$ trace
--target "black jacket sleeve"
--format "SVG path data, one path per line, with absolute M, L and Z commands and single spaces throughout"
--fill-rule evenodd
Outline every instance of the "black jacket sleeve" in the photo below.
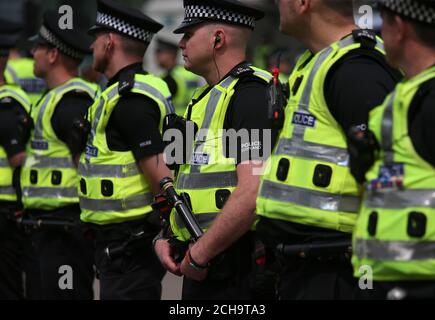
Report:
M 418 154 L 426 161 L 435 167 L 435 146 L 433 142 L 435 135 L 435 80 L 431 80 L 431 81 L 422 86 L 417 92 L 411 104 L 408 114 L 408 123 L 410 138 Z
M 268 100 L 267 96 L 268 84 L 253 76 L 241 79 L 235 88 L 235 92 L 230 102 L 226 115 L 224 125 L 225 130 L 233 129 L 241 134 L 243 129 L 248 133 L 249 141 L 241 141 L 244 139 L 238 139 L 236 145 L 231 145 L 231 140 L 227 139 L 226 144 L 225 156 L 237 159 L 237 163 L 248 160 L 264 160 L 270 155 L 276 140 L 278 132 L 271 129 L 271 123 L 268 118 Z
M 131 150 L 136 160 L 139 161 L 145 157 L 162 153 L 164 149 L 164 145 L 159 127 L 160 117 L 160 110 L 155 101 L 140 94 L 130 93 L 123 96 L 115 107 L 110 118 L 106 130 L 108 146 L 112 151 L 124 151 Z
M 51 122 L 54 131 L 59 139 L 67 144 L 73 156 L 76 156 L 79 151 L 76 151 L 77 148 L 73 145 L 74 143 L 72 135 L 74 121 L 82 119 L 86 116 L 88 108 L 92 105 L 93 99 L 88 94 L 84 93 L 71 92 L 64 95 L 57 105 L 52 117 Z
M 20 115 L 24 115 L 26 112 L 20 104 L 15 100 L 11 98 L 5 98 L 0 101 L 0 145 L 4 148 L 6 153 L 9 158 L 21 152 L 25 151 L 25 146 L 26 142 L 20 129 L 19 119 Z
M 369 112 L 375 107 L 383 103 L 385 98 L 394 88 L 396 81 L 385 69 L 386 68 L 373 59 L 365 56 L 355 56 L 339 64 L 336 68 L 332 68 L 327 75 L 324 86 L 325 98 L 329 109 L 334 118 L 343 129 L 346 135 L 352 126 L 362 126 L 364 129 L 367 125 Z

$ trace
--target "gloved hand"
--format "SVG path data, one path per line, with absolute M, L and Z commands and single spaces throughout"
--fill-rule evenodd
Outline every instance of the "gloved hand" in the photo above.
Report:
M 27 114 L 22 114 L 18 115 L 18 129 L 20 132 L 21 143 L 25 144 L 29 141 L 30 137 L 31 130 L 33 129 L 34 125 L 33 120 L 30 116 L 30 115 L 26 113 Z
M 372 131 L 368 130 L 363 131 L 359 127 L 355 126 L 350 129 L 348 136 L 348 150 L 350 158 L 350 170 L 357 182 L 361 184 L 365 182 L 365 175 L 367 171 L 371 168 L 375 161 L 376 152 L 379 150 L 379 145 L 377 141 L 375 136 Z
M 88 135 L 91 129 L 91 126 L 88 120 L 83 118 L 84 119 L 74 119 L 72 126 L 71 136 L 69 136 L 70 143 L 68 145 L 73 148 L 72 152 L 74 155 L 79 154 L 83 152 L 86 146 Z

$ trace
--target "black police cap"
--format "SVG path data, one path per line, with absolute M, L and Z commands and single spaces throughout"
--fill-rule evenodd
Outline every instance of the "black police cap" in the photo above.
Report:
M 255 21 L 264 17 L 264 12 L 258 9 L 246 5 L 236 0 L 184 0 L 185 17 L 181 25 L 173 33 L 184 33 L 186 29 L 206 21 L 215 21 L 243 26 L 254 29 L 255 25 Z
M 20 37 L 22 29 L 22 24 L 16 22 L 8 21 L 0 18 L 0 56 L 8 55 L 8 50 L 15 46 Z
M 177 52 L 179 48 L 178 44 L 174 42 L 161 38 L 157 38 L 156 41 L 156 50 L 159 51 L 170 51 Z
M 32 43 L 48 44 L 60 50 L 64 54 L 77 60 L 82 60 L 85 55 L 90 52 L 90 45 L 92 40 L 78 24 L 76 21 L 73 21 L 72 29 L 64 28 L 63 30 L 60 26 L 59 21 L 61 16 L 56 10 L 47 10 L 43 16 L 43 22 L 38 34 L 29 39 Z
M 386 9 L 411 20 L 418 22 L 435 26 L 435 0 L 380 0 L 379 5 L 382 9 Z
M 97 13 L 96 24 L 88 31 L 92 34 L 99 30 L 105 30 L 114 31 L 118 33 L 135 39 L 144 42 L 150 42 L 156 33 L 164 27 L 161 24 L 142 13 L 138 10 L 133 9 L 111 0 L 98 0 L 97 5 Z

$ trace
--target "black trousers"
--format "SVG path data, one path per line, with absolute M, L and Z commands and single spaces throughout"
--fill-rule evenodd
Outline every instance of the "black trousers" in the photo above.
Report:
M 216 259 L 212 263 L 207 278 L 203 281 L 198 282 L 184 277 L 183 281 L 182 300 L 247 300 L 252 299 L 252 279 L 253 275 L 252 270 L 253 236 L 250 231 L 240 239 Z
M 27 272 L 27 283 L 29 287 L 34 289 L 30 298 L 34 299 L 65 300 L 89 300 L 93 299 L 93 283 L 94 279 L 93 256 L 93 240 L 85 237 L 83 226 L 79 226 L 66 229 L 60 226 L 50 227 L 43 227 L 33 230 L 30 235 L 31 243 L 32 247 L 31 250 L 34 256 L 31 260 L 31 264 L 36 264 L 39 268 L 38 272 L 31 273 Z M 31 216 L 49 219 L 72 219 L 77 222 L 79 221 L 80 209 L 76 205 L 66 207 L 53 211 L 32 210 L 26 213 Z
M 152 245 L 152 240 L 159 230 L 152 228 L 145 220 L 98 227 L 94 226 L 93 230 L 95 235 L 96 245 L 95 259 L 98 275 L 100 282 L 100 300 L 160 300 L 162 288 L 161 284 L 165 271 L 154 252 Z M 142 234 L 142 236 L 136 237 L 137 234 Z
M 14 222 L 9 220 L 7 217 L 7 213 L 10 207 L 11 206 L 7 203 L 0 202 L 0 285 L 0 300 L 16 300 L 24 298 L 23 281 L 24 259 L 24 235 Z
M 393 281 L 389 282 L 379 281 L 373 281 L 373 285 L 372 289 L 359 290 L 358 298 L 364 300 L 435 300 L 435 281 Z
M 313 258 L 290 258 L 281 261 L 282 266 L 278 276 L 277 292 L 279 300 L 350 300 L 356 298 L 358 287 L 358 280 L 353 277 L 353 269 L 349 259 L 343 255 L 321 259 Z

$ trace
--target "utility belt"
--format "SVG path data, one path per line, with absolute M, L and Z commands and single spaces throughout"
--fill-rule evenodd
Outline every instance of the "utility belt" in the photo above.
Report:
M 48 211 L 47 210 L 27 209 L 22 212 L 15 213 L 13 220 L 28 233 L 41 229 L 58 229 L 72 232 L 75 229 L 82 227 L 82 224 L 80 220 L 80 208 L 78 204 L 75 204 Z
M 93 224 L 86 224 L 90 227 L 92 235 L 98 245 L 98 243 L 102 243 L 104 252 L 109 259 L 113 260 L 125 254 L 130 254 L 140 248 L 149 247 L 150 251 L 152 248 L 152 240 L 159 231 L 151 224 L 147 218 L 110 225 L 106 225 L 102 226 Z
M 346 260 L 350 260 L 352 253 L 352 248 L 351 239 L 345 239 L 339 240 L 322 241 L 302 243 L 291 244 L 279 243 L 274 249 L 275 258 L 284 263 L 289 260 L 302 259 L 317 261 Z
M 251 259 L 253 250 L 253 232 L 249 231 L 249 232 L 236 241 L 233 245 L 213 259 L 210 263 L 207 278 L 209 280 L 218 281 L 230 279 L 231 277 L 244 276 L 248 275 L 252 269 Z M 171 248 L 179 251 L 183 258 L 188 248 L 189 242 L 184 242 L 174 239 L 170 239 Z

